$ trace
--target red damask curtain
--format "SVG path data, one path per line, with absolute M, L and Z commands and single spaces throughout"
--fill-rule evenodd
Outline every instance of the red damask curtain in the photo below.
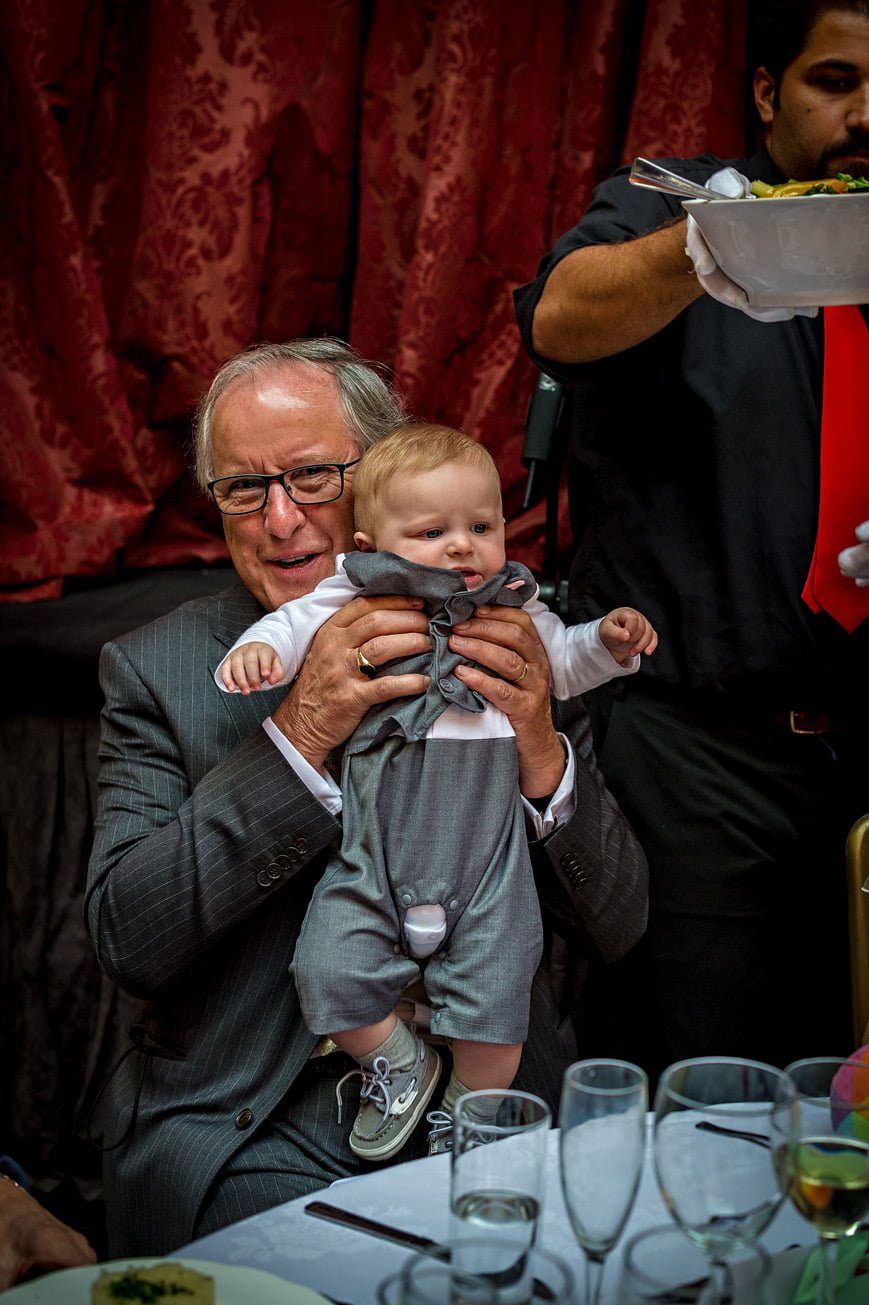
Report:
M 533 275 L 540 255 L 581 211 L 596 180 L 632 154 L 740 153 L 745 137 L 743 91 L 745 0 L 524 0 L 318 0 L 22 0 L 0 7 L 0 477 L 0 599 L 57 597 L 67 577 L 109 576 L 121 569 L 216 561 L 225 555 L 213 511 L 192 489 L 186 470 L 190 409 L 220 362 L 252 341 L 331 332 L 392 367 L 414 413 L 465 427 L 492 448 L 503 472 L 513 554 L 539 562 L 540 509 L 520 515 L 522 419 L 534 376 L 513 324 L 510 290 Z

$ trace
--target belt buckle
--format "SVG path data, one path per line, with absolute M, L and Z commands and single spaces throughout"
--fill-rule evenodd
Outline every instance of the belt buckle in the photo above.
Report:
M 791 709 L 788 714 L 789 730 L 796 735 L 820 735 L 830 731 L 830 723 L 825 713 L 817 713 L 805 710 Z

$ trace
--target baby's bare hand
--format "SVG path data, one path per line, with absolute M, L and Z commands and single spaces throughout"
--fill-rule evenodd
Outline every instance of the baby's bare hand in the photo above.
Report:
M 645 616 L 631 608 L 619 608 L 607 614 L 600 623 L 599 636 L 601 641 L 619 665 L 623 665 L 632 657 L 640 654 L 651 655 L 658 646 L 658 634 Z
M 228 656 L 221 669 L 221 677 L 226 688 L 231 692 L 238 691 L 245 695 L 263 688 L 264 684 L 272 686 L 282 679 L 283 669 L 280 660 L 272 647 L 264 642 L 251 642 L 242 645 Z

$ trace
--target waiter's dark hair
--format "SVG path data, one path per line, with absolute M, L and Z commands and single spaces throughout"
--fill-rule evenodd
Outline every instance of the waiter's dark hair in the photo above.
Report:
M 869 17 L 869 0 L 764 0 L 759 4 L 751 4 L 749 61 L 752 70 L 763 66 L 775 79 L 777 95 L 783 73 L 805 48 L 814 26 L 827 11 L 845 11 Z

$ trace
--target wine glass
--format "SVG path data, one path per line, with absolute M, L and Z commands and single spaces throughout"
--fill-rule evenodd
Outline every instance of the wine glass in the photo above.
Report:
M 644 1229 L 628 1239 L 622 1251 L 616 1298 L 620 1305 L 661 1305 L 665 1302 L 695 1301 L 705 1286 L 708 1275 L 708 1263 L 704 1252 L 687 1238 L 679 1227 L 672 1222 L 668 1225 Z M 728 1281 L 728 1297 L 745 1305 L 756 1305 L 767 1300 L 765 1286 L 771 1270 L 771 1261 L 765 1250 L 759 1246 L 741 1254 L 738 1262 L 727 1266 L 732 1274 Z
M 854 1233 L 869 1210 L 869 1065 L 858 1057 L 802 1059 L 788 1066 L 787 1073 L 796 1091 L 796 1108 L 789 1118 L 783 1116 L 775 1151 L 791 1201 L 802 1216 L 815 1226 L 820 1240 L 817 1305 L 834 1305 L 837 1241 Z
M 642 1168 L 645 1147 L 648 1088 L 646 1075 L 639 1067 L 619 1060 L 586 1060 L 575 1063 L 565 1071 L 560 1108 L 560 1169 L 563 1194 L 573 1232 L 586 1257 L 586 1301 L 591 1305 L 599 1301 L 605 1259 L 620 1235 L 634 1202 Z
M 723 1057 L 680 1061 L 666 1069 L 661 1078 L 655 1101 L 654 1150 L 656 1177 L 667 1208 L 687 1236 L 704 1251 L 710 1266 L 709 1281 L 701 1299 L 705 1305 L 720 1305 L 726 1296 L 727 1261 L 740 1250 L 750 1247 L 769 1223 L 784 1198 L 785 1177 L 772 1156 L 776 1139 L 787 1132 L 789 1117 L 794 1107 L 794 1088 L 785 1072 L 759 1062 Z

